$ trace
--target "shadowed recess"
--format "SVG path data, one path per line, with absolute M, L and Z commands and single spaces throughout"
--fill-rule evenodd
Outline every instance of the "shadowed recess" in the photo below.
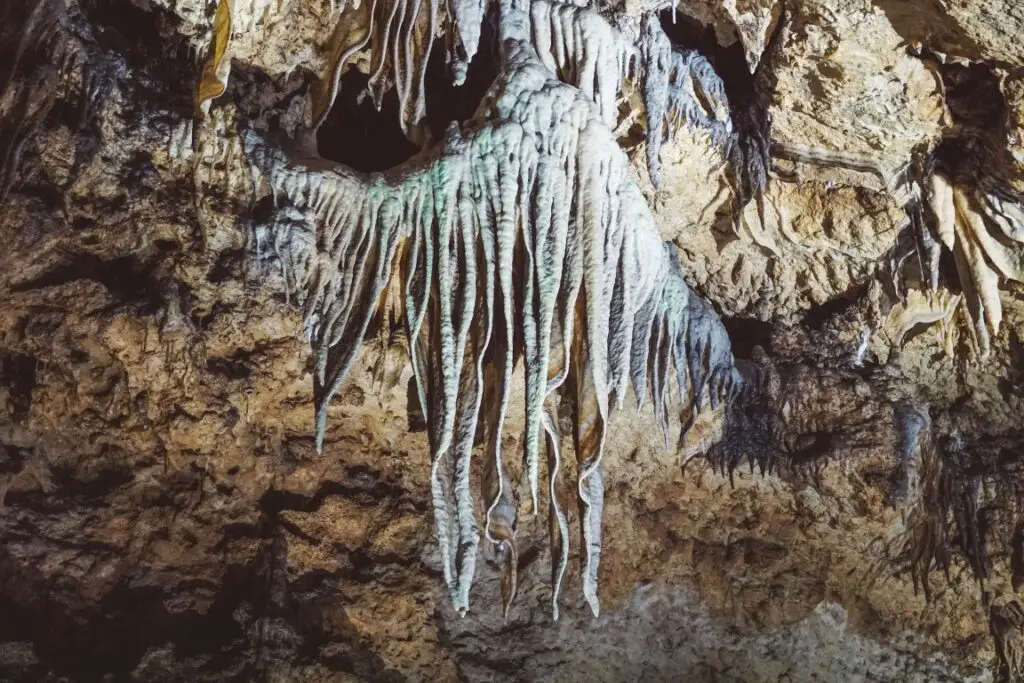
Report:
M 394 90 L 389 90 L 384 96 L 380 111 L 375 107 L 367 89 L 368 77 L 357 69 L 351 69 L 341 78 L 338 95 L 324 122 L 317 132 L 317 144 L 319 153 L 323 158 L 338 162 L 360 172 L 381 172 L 396 166 L 408 160 L 418 153 L 419 149 L 406 138 L 399 123 L 398 99 Z

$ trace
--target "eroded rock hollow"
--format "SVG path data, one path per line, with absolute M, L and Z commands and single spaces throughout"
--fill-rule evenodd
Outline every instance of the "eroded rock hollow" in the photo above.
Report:
M 0 681 L 641 681 L 1024 681 L 1024 162 L 1024 10 L 1009 0 L 780 0 L 647 2 L 520 0 L 10 0 L 0 7 L 0 575 Z

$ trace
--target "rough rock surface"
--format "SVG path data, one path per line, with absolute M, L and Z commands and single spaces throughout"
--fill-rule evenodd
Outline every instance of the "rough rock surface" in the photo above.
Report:
M 685 280 L 721 314 L 735 354 L 765 381 L 735 409 L 704 410 L 677 448 L 664 448 L 654 413 L 631 398 L 611 418 L 605 457 L 601 614 L 595 619 L 581 595 L 581 560 L 571 553 L 559 621 L 552 623 L 547 519 L 523 514 L 517 532 L 519 596 L 505 619 L 500 606 L 501 558 L 482 544 L 468 615 L 457 614 L 445 589 L 432 512 L 430 446 L 409 399 L 408 343 L 371 337 L 332 405 L 323 454 L 317 454 L 313 426 L 314 361 L 287 246 L 313 219 L 275 194 L 251 157 L 247 136 L 293 136 L 309 123 L 316 79 L 330 74 L 331 31 L 359 8 L 323 0 L 235 0 L 227 91 L 197 120 L 193 93 L 212 37 L 216 3 L 188 0 L 64 0 L 57 41 L 18 47 L 33 1 L 0 13 L 0 358 L 0 681 L 915 681 L 1023 680 L 1024 492 L 1024 284 L 998 277 L 1002 320 L 982 358 L 952 253 L 943 254 L 940 289 L 931 293 L 914 233 L 927 160 L 965 160 L 952 177 L 967 184 L 991 177 L 1024 191 L 1024 16 L 1014 0 L 678 2 L 678 25 L 665 5 L 610 3 L 602 12 L 626 37 L 641 14 L 656 9 L 674 45 L 704 54 L 725 82 L 734 121 L 771 120 L 771 173 L 763 190 L 730 215 L 738 197 L 732 159 L 705 130 L 683 125 L 666 133 L 657 188 L 645 166 L 645 116 L 635 83 L 623 84 L 615 133 L 666 240 L 676 244 Z M 363 90 L 371 54 L 354 54 L 320 138 L 320 153 L 363 170 L 388 170 L 418 150 L 403 136 L 392 82 L 379 113 Z M 495 74 L 496 40 L 489 25 L 463 88 L 450 87 L 440 38 L 426 67 L 427 121 L 437 141 L 449 119 L 468 121 Z M 524 408 L 514 400 L 503 437 L 506 452 L 521 448 Z M 569 528 L 578 546 L 580 515 L 570 508 Z

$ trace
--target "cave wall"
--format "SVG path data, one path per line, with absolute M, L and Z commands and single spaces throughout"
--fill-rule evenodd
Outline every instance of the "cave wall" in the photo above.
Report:
M 996 177 L 1008 193 L 1024 191 L 1024 16 L 1011 1 L 680 2 L 677 13 L 646 3 L 602 4 L 594 14 L 629 38 L 639 16 L 653 11 L 673 44 L 704 56 L 724 82 L 737 139 L 751 141 L 768 121 L 766 184 L 749 197 L 709 126 L 666 126 L 657 184 L 650 175 L 642 88 L 630 83 L 615 95 L 612 129 L 664 240 L 675 245 L 686 282 L 720 314 L 736 358 L 762 381 L 734 412 L 706 407 L 677 445 L 665 449 L 655 414 L 631 397 L 611 417 L 605 456 L 601 615 L 595 618 L 581 595 L 581 558 L 570 554 L 559 621 L 552 622 L 547 519 L 523 514 L 517 533 L 519 595 L 505 618 L 500 607 L 501 557 L 483 544 L 466 616 L 451 605 L 434 530 L 429 439 L 410 409 L 408 341 L 370 338 L 333 401 L 321 454 L 313 430 L 315 364 L 289 246 L 308 232 L 312 213 L 290 201 L 254 160 L 253 146 L 281 147 L 308 128 L 316 87 L 331 74 L 331 32 L 360 9 L 324 2 L 236 2 L 225 91 L 197 115 L 195 90 L 210 50 L 217 4 L 184 0 L 13 3 L 0 12 L 0 236 L 0 639 L 0 681 L 692 680 L 697 681 L 1018 680 L 1024 533 L 1018 514 L 1024 357 L 1024 289 L 1010 277 L 997 276 L 1002 320 L 982 354 L 977 311 L 969 311 L 952 250 L 942 256 L 939 289 L 930 292 L 915 240 L 915 163 L 924 158 L 960 186 Z M 356 53 L 320 135 L 320 153 L 332 147 L 380 172 L 413 159 L 424 140 L 404 136 L 395 91 L 387 87 L 380 111 L 362 89 L 374 57 Z M 450 86 L 440 37 L 427 76 L 428 156 L 451 118 L 473 129 L 471 115 L 501 69 L 494 28 L 486 26 L 465 86 Z M 507 452 L 522 448 L 523 401 L 513 400 L 502 439 Z M 36 11 L 60 13 L 55 29 L 24 43 Z M 908 442 L 906 406 L 926 414 Z M 569 523 L 578 544 L 578 512 Z

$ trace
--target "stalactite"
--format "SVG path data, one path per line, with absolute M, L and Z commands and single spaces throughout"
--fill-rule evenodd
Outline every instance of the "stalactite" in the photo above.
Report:
M 779 370 L 760 346 L 754 348 L 750 360 L 737 361 L 737 367 L 743 378 L 743 390 L 730 404 L 726 412 L 725 429 L 722 438 L 709 449 L 708 457 L 713 468 L 733 481 L 735 470 L 746 460 L 752 473 L 756 466 L 762 474 L 769 474 L 783 462 L 784 454 L 775 438 L 780 413 L 776 407 L 783 384 Z
M 424 127 L 420 125 L 425 115 L 424 79 L 427 59 L 432 48 L 439 10 L 438 0 L 373 0 L 370 19 L 370 53 L 371 57 L 368 89 L 377 108 L 381 107 L 384 94 L 393 85 L 398 97 L 401 126 L 406 136 L 415 143 L 424 144 L 428 138 Z
M 602 120 L 609 126 L 614 126 L 618 116 L 616 100 L 628 81 L 635 73 L 638 54 L 635 45 L 593 8 L 544 1 L 530 3 L 531 36 L 534 47 L 543 64 L 564 82 L 575 85 L 596 104 Z
M 450 0 L 446 7 L 450 15 L 450 25 L 447 33 L 448 37 L 449 62 L 452 72 L 453 83 L 458 86 L 464 83 L 468 73 L 468 68 L 479 47 L 481 28 L 488 4 L 486 0 Z
M 895 496 L 895 502 L 905 504 L 908 500 L 917 500 L 920 484 L 921 456 L 925 440 L 928 436 L 927 432 L 931 427 L 930 418 L 926 410 L 906 400 L 894 408 L 894 427 L 896 439 L 896 453 L 902 468 L 902 476 L 899 488 Z
M 896 454 L 906 471 L 905 530 L 899 540 L 894 562 L 908 566 L 915 585 L 921 587 L 927 600 L 932 596 L 930 576 L 935 569 L 943 570 L 948 581 L 955 554 L 966 563 L 984 594 L 986 581 L 999 562 L 1007 561 L 1011 569 L 1019 562 L 1018 548 L 1021 541 L 1021 516 L 1022 472 L 1016 458 L 1010 456 L 1011 443 L 996 435 L 966 440 L 961 430 L 945 421 L 933 422 L 926 408 L 903 404 L 894 413 L 894 425 L 897 431 Z
M 329 67 L 327 73 L 313 84 L 310 95 L 312 114 L 312 129 L 314 133 L 323 124 L 338 95 L 341 78 L 349 59 L 360 50 L 364 49 L 369 41 L 372 12 L 375 6 L 375 2 L 361 2 L 349 11 L 342 10 L 334 29 L 329 43 L 327 59 Z
M 888 342 L 894 346 L 902 346 L 910 333 L 919 325 L 929 326 L 935 324 L 940 326 L 944 352 L 951 357 L 954 353 L 953 344 L 954 319 L 962 300 L 962 295 L 954 294 L 947 289 L 941 289 L 933 292 L 914 288 L 908 290 L 903 298 L 890 312 L 881 330 Z
M 906 480 L 907 488 L 904 501 L 908 510 L 905 523 L 906 530 L 900 553 L 909 566 L 915 589 L 922 588 L 927 600 L 931 594 L 929 575 L 935 565 L 948 573 L 950 561 L 947 516 L 946 473 L 941 452 L 935 441 L 930 418 L 923 409 L 907 406 L 895 412 L 895 424 L 899 437 L 897 441 L 897 455 L 906 476 L 912 472 L 917 472 L 913 482 Z
M 631 83 L 642 82 L 644 104 L 648 114 L 648 163 L 653 179 L 658 177 L 658 154 L 665 138 L 685 124 L 707 132 L 713 143 L 722 146 L 727 157 L 735 142 L 724 85 L 708 60 L 698 52 L 673 47 L 659 25 L 657 11 L 646 14 L 637 36 L 612 24 L 594 8 L 544 0 L 535 0 L 529 7 L 530 40 L 542 63 L 564 82 L 576 86 L 596 104 L 603 123 L 612 127 L 618 118 L 617 100 Z M 402 129 L 410 139 L 422 146 L 428 141 L 420 124 L 426 114 L 423 87 L 426 63 L 436 25 L 441 21 L 437 0 L 375 0 L 342 12 L 330 43 L 327 74 L 312 88 L 313 129 L 321 125 L 336 97 L 342 73 L 355 53 L 370 47 L 370 90 L 377 104 L 392 82 L 399 97 Z M 477 51 L 486 5 L 480 0 L 462 0 L 449 4 L 445 32 L 449 42 L 449 64 L 455 84 L 464 82 L 469 63 Z M 762 158 L 768 147 L 762 140 Z M 763 188 L 764 178 L 753 184 Z
M 942 246 L 953 253 L 964 301 L 973 324 L 975 340 L 982 357 L 990 352 L 992 336 L 998 333 L 1003 318 L 999 290 L 1000 279 L 1024 282 L 1024 203 L 1015 198 L 1012 192 L 988 179 L 970 186 L 952 181 L 942 170 L 935 170 L 927 179 L 925 197 L 930 210 L 934 236 Z M 937 259 L 932 259 L 925 274 L 933 284 L 937 280 Z
M 233 0 L 219 0 L 213 24 L 210 46 L 204 61 L 203 70 L 196 87 L 194 99 L 194 117 L 200 121 L 207 115 L 211 102 L 225 92 L 230 74 L 231 60 L 229 51 L 233 20 Z
M 438 0 L 373 0 L 369 6 L 361 6 L 342 12 L 331 43 L 328 74 L 313 90 L 313 126 L 322 123 L 337 93 L 338 83 L 348 61 L 356 52 L 370 46 L 370 90 L 378 107 L 386 90 L 393 84 L 398 94 L 400 123 L 403 131 L 415 142 L 426 144 L 425 129 L 420 125 L 426 115 L 424 84 L 427 62 L 436 29 L 442 18 Z M 629 69 L 632 44 L 619 34 L 594 10 L 547 2 L 536 2 L 531 5 L 534 41 L 543 46 L 539 51 L 554 72 L 580 88 L 599 104 L 606 123 L 613 123 L 615 115 L 614 100 L 624 83 Z M 478 48 L 485 7 L 483 0 L 460 0 L 447 5 L 445 33 L 449 42 L 451 77 L 457 86 L 465 81 L 469 64 Z
M 949 180 L 940 171 L 930 175 L 928 196 L 935 219 L 935 225 L 938 239 L 948 250 L 952 251 L 955 245 L 956 225 L 956 209 L 954 203 L 953 190 Z
M 289 255 L 290 279 L 303 295 L 307 328 L 316 356 L 314 379 L 318 449 L 323 447 L 330 402 L 348 371 L 391 283 L 398 277 L 418 401 L 425 408 L 432 458 L 431 487 L 443 572 L 457 610 L 466 611 L 479 536 L 469 475 L 474 443 L 485 433 L 482 490 L 485 512 L 483 535 L 501 559 L 503 601 L 507 610 L 516 592 L 516 532 L 518 498 L 509 478 L 501 433 L 511 399 L 513 369 L 521 359 L 525 370 L 526 416 L 522 454 L 531 511 L 538 510 L 541 430 L 547 444 L 554 615 L 567 558 L 567 522 L 554 485 L 561 468 L 560 437 L 552 411 L 557 396 L 572 391 L 579 500 L 584 539 L 583 594 L 597 615 L 597 574 L 601 546 L 600 523 L 603 496 L 602 459 L 607 421 L 631 384 L 641 402 L 650 388 L 658 419 L 667 433 L 671 367 L 684 404 L 717 406 L 734 395 L 740 383 L 723 326 L 708 305 L 688 290 L 671 248 L 663 245 L 651 214 L 629 170 L 628 162 L 594 104 L 594 96 L 557 80 L 534 50 L 529 15 L 506 0 L 501 9 L 503 72 L 473 121 L 461 129 L 453 123 L 440 146 L 387 174 L 366 176 L 312 157 L 287 161 L 250 134 L 247 151 L 294 207 L 312 216 L 317 236 L 315 249 L 306 240 L 281 247 L 306 253 Z
M 983 198 L 986 214 L 999 229 L 1005 238 L 1014 242 L 1024 244 L 1024 199 L 1013 196 L 1007 189 L 996 186 L 986 188 Z
M 315 86 L 313 94 L 313 122 L 316 127 L 322 122 L 335 98 L 340 77 L 350 58 L 368 45 L 371 57 L 369 88 L 378 106 L 383 94 L 393 82 L 400 104 L 400 122 L 404 131 L 414 142 L 425 143 L 424 133 L 418 127 L 425 115 L 424 79 L 427 59 L 437 25 L 442 19 L 437 0 L 373 0 L 369 6 L 364 5 L 342 12 L 331 42 L 328 74 Z M 597 104 L 605 123 L 613 124 L 617 113 L 615 102 L 629 74 L 636 49 L 595 10 L 539 0 L 530 5 L 532 39 L 542 60 L 558 76 L 578 87 Z M 457 86 L 465 81 L 470 61 L 477 52 L 486 5 L 482 0 L 459 0 L 448 5 L 446 33 L 449 44 L 449 66 L 453 81 Z
M 939 291 L 940 279 L 940 268 L 943 245 L 929 229 L 924 216 L 924 211 L 919 192 L 913 192 L 907 210 L 911 218 L 911 224 L 915 241 L 915 245 L 927 291 L 933 296 Z
M 720 146 L 728 157 L 733 140 L 728 98 L 723 83 L 708 60 L 695 50 L 684 50 L 673 46 L 661 27 L 658 13 L 650 12 L 642 20 L 640 47 L 643 65 L 643 98 L 648 122 L 646 148 L 648 170 L 655 186 L 659 183 L 660 150 L 666 136 L 671 136 L 684 121 L 692 127 L 707 132 L 713 144 Z

